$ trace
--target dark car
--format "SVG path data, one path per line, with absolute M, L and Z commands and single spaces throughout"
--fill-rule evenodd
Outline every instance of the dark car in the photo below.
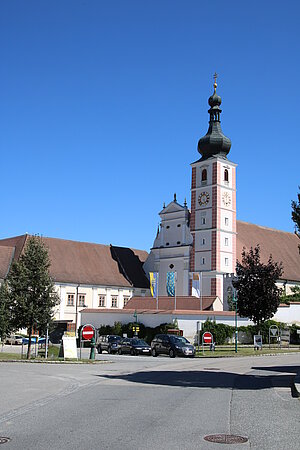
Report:
M 195 348 L 187 339 L 182 336 L 173 335 L 169 334 L 160 334 L 155 336 L 151 343 L 151 350 L 152 356 L 156 357 L 160 354 L 164 354 L 168 355 L 172 358 L 179 356 L 187 356 L 194 357 L 195 353 Z
M 144 340 L 137 338 L 124 338 L 119 342 L 118 347 L 118 352 L 121 356 L 122 353 L 129 353 L 132 355 L 137 355 L 141 354 L 150 355 L 151 353 L 151 348 Z
M 99 336 L 96 343 L 96 347 L 99 354 L 100 354 L 104 351 L 106 351 L 109 353 L 116 353 L 118 349 L 118 344 L 122 338 L 120 336 L 116 335 L 101 335 L 103 336 Z

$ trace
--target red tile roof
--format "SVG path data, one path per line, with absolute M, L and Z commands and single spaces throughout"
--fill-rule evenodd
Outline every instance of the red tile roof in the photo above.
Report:
M 156 298 L 150 297 L 132 297 L 124 308 L 124 310 L 151 310 L 156 311 L 157 309 Z M 196 310 L 200 311 L 201 305 L 201 299 L 199 298 L 188 296 L 177 296 L 176 299 L 176 310 L 182 310 L 191 311 Z M 162 297 L 164 296 L 158 298 L 158 311 L 170 311 L 175 310 L 175 297 Z M 212 310 L 214 301 L 216 300 L 216 297 L 206 296 L 202 296 L 202 310 Z
M 281 278 L 285 280 L 300 281 L 300 255 L 299 250 L 300 240 L 296 234 L 282 231 L 239 221 L 237 221 L 237 259 L 241 262 L 241 254 L 244 246 L 248 251 L 252 245 L 253 248 L 259 243 L 261 250 L 261 257 L 262 261 L 267 262 L 270 255 L 271 254 L 274 260 L 278 262 L 282 261 L 284 271 Z
M 13 259 L 15 249 L 12 247 L 6 246 L 8 247 L 0 247 L 0 279 L 4 279 L 9 271 L 10 265 Z
M 127 287 L 149 287 L 149 283 L 142 268 L 143 263 L 147 257 L 147 252 L 143 251 L 90 243 L 43 237 L 43 241 L 48 248 L 51 261 L 50 273 L 54 280 L 58 282 Z M 19 257 L 23 249 L 27 236 L 26 235 L 8 239 L 0 240 L 0 247 L 16 245 L 15 259 Z

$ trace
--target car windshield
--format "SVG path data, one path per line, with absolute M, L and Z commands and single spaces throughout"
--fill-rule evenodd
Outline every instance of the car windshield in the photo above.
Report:
M 190 344 L 190 343 L 185 337 L 181 336 L 170 336 L 170 340 L 172 343 L 181 345 L 186 344 Z
M 110 342 L 118 341 L 122 338 L 119 336 L 110 336 L 108 340 Z
M 133 345 L 141 345 L 145 346 L 144 345 L 148 346 L 148 344 L 143 340 L 139 339 L 135 339 L 132 341 Z

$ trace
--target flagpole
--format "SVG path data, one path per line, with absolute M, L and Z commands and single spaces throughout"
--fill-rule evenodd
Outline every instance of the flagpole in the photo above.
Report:
M 157 286 L 156 293 L 156 310 L 158 310 L 158 297 L 159 281 L 159 274 L 157 271 L 157 283 L 156 288 Z
M 176 309 L 176 302 L 177 286 L 177 272 L 174 273 L 175 281 L 174 279 L 175 293 L 175 311 Z
M 202 272 L 200 272 L 200 308 L 202 312 L 203 308 L 203 302 L 202 291 L 203 293 L 202 286 L 203 281 L 202 276 Z

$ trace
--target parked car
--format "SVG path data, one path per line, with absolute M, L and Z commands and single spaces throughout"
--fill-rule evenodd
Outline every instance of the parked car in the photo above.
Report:
M 187 339 L 182 336 L 178 336 L 169 334 L 160 334 L 155 336 L 151 343 L 151 350 L 152 356 L 156 357 L 160 354 L 164 354 L 168 355 L 172 358 L 179 356 L 187 356 L 194 357 L 195 353 L 195 348 Z
M 129 353 L 132 355 L 136 355 L 143 354 L 150 355 L 151 353 L 151 348 L 144 340 L 137 338 L 123 338 L 118 344 L 118 352 L 121 356 L 122 353 Z
M 109 353 L 116 353 L 118 349 L 118 342 L 122 339 L 120 336 L 116 335 L 101 335 L 103 336 L 99 336 L 96 343 L 96 347 L 99 354 L 100 354 L 104 351 L 106 351 Z
M 22 343 L 23 336 L 17 335 L 10 335 L 10 336 L 6 338 L 5 342 L 6 344 L 21 345 Z

